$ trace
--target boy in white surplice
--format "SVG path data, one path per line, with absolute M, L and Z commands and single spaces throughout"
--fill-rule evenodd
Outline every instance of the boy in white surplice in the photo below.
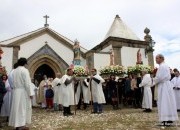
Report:
M 151 112 L 152 110 L 152 93 L 151 88 L 152 84 L 152 80 L 150 76 L 151 75 L 147 73 L 147 70 L 143 70 L 142 73 L 143 78 L 142 79 L 141 84 L 140 82 L 139 87 L 144 87 L 143 98 L 142 104 L 142 108 L 145 108 L 144 112 Z

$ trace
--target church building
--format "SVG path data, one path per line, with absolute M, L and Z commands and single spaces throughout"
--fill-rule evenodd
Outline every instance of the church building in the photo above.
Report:
M 53 30 L 49 27 L 47 22 L 44 27 L 31 32 L 2 41 L 0 41 L 0 45 L 3 52 L 1 62 L 2 60 L 2 66 L 5 66 L 8 73 L 12 70 L 13 64 L 16 63 L 18 58 L 23 57 L 27 58 L 28 62 L 28 70 L 29 68 L 31 78 L 39 80 L 45 73 L 49 77 L 53 77 L 54 79 L 56 73 L 59 72 L 63 74 L 68 67 L 73 64 L 74 56 L 74 50 L 73 48 L 76 41 L 73 41 Z M 91 49 L 89 51 L 80 45 L 80 60 L 82 67 L 87 65 L 89 69 L 94 68 L 98 70 L 102 67 L 110 65 L 110 57 L 113 51 L 114 65 L 121 65 L 127 67 L 136 65 L 137 61 L 137 52 L 139 51 L 141 55 L 142 60 L 142 64 L 154 66 L 153 49 L 151 45 L 153 40 L 149 34 L 150 30 L 146 28 L 144 31 L 146 35 L 145 36 L 144 40 L 140 40 L 136 35 L 121 19 L 117 14 L 109 30 L 106 35 L 104 40 Z

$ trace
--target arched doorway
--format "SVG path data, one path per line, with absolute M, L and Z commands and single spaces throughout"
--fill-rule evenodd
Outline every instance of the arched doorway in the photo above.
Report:
M 39 85 L 40 81 L 43 79 L 43 75 L 47 75 L 48 78 L 55 78 L 55 72 L 53 70 L 50 66 L 46 64 L 43 64 L 37 68 L 34 74 L 34 80 L 37 82 L 35 83 Z

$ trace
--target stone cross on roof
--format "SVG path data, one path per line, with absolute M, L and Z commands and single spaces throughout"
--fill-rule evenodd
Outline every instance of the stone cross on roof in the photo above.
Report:
M 47 19 L 50 17 L 48 15 L 44 15 L 46 16 L 42 16 L 45 18 L 45 22 L 44 27 L 48 27 L 50 25 L 47 23 Z

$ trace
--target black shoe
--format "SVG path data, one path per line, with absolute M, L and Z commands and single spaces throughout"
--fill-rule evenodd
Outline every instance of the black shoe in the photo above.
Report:
M 102 114 L 104 112 L 100 111 L 99 110 L 98 114 Z
M 93 112 L 90 114 L 98 114 L 98 112 Z
M 69 113 L 67 114 L 71 116 L 74 115 L 74 113 L 70 113 L 72 112 Z
M 163 121 L 161 122 L 162 126 L 166 126 L 166 121 Z
M 151 109 L 147 109 L 146 108 L 147 112 L 152 112 L 152 110 Z
M 85 102 L 83 105 L 83 109 L 86 110 L 87 108 L 87 104 Z
M 81 110 L 81 108 L 79 107 L 77 107 L 77 110 Z
M 174 122 L 172 121 L 167 121 L 167 123 L 172 124 Z
M 144 110 L 143 111 L 143 112 L 147 112 L 147 109 L 146 109 Z
M 152 112 L 152 110 L 150 109 L 147 109 L 143 110 L 143 112 Z
M 118 110 L 120 108 L 118 106 L 114 106 L 113 108 L 114 110 Z
M 63 116 L 69 116 L 69 114 L 67 113 L 63 113 Z

